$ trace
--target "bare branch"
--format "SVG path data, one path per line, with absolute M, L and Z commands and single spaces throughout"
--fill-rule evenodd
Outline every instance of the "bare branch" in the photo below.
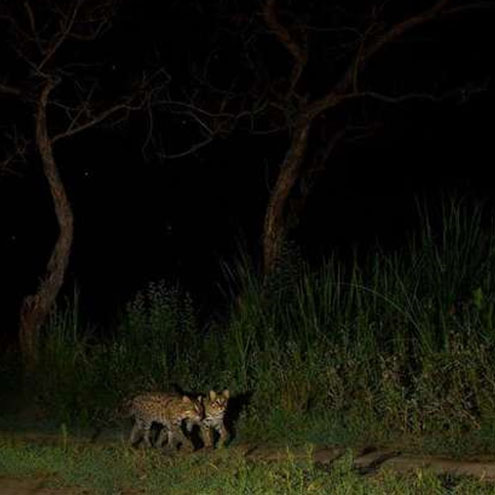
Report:
M 365 47 L 360 48 L 354 60 L 350 65 L 339 82 L 331 88 L 327 94 L 309 105 L 307 109 L 308 118 L 313 118 L 320 113 L 331 108 L 336 106 L 349 97 L 348 92 L 350 88 L 354 88 L 353 94 L 357 95 L 357 74 L 362 71 L 370 58 L 378 52 L 385 46 L 402 36 L 407 32 L 417 27 L 433 20 L 443 13 L 450 0 L 437 0 L 431 8 L 397 23 L 380 35 L 374 35 L 375 39 L 372 43 Z M 376 24 L 375 20 L 371 26 Z
M 435 19 L 442 13 L 451 0 L 437 0 L 431 8 L 394 25 L 385 33 L 380 36 L 374 43 L 369 46 L 361 58 L 361 62 L 364 62 L 370 58 L 387 44 L 402 36 L 407 32 L 420 25 L 422 25 Z
M 39 37 L 38 29 L 37 28 L 34 13 L 28 1 L 24 1 L 24 6 L 26 10 L 34 40 L 41 55 L 42 49 Z
M 54 55 L 60 47 L 69 34 L 74 24 L 81 2 L 81 0 L 78 0 L 75 4 L 69 19 L 62 23 L 62 31 L 58 34 L 58 38 L 54 41 L 52 45 L 48 50 L 43 59 L 37 66 L 37 70 L 41 73 L 43 68 L 46 64 Z
M 436 95 L 432 93 L 408 93 L 397 95 L 388 95 L 374 91 L 365 91 L 350 93 L 343 95 L 341 101 L 350 99 L 367 97 L 382 101 L 387 103 L 391 103 L 395 104 L 408 101 L 419 100 L 426 100 L 434 102 L 441 102 L 453 98 L 457 98 L 463 103 L 469 100 L 473 95 L 487 91 L 489 84 L 489 78 L 484 81 L 475 85 L 471 83 L 462 87 L 458 87 L 440 94 Z
M 134 106 L 128 103 L 121 103 L 109 108 L 94 116 L 84 123 L 76 126 L 71 124 L 68 129 L 55 135 L 52 139 L 53 143 L 62 139 L 72 136 L 97 125 L 98 124 L 106 120 L 120 111 L 127 111 L 142 109 L 141 105 Z
M 163 100 L 158 100 L 154 103 L 161 106 L 176 107 L 179 109 L 182 109 L 206 116 L 212 118 L 234 118 L 235 114 L 227 112 L 213 112 L 206 109 L 200 106 L 186 101 L 175 100 L 171 100 L 161 99 Z M 185 111 L 182 113 L 186 113 Z
M 1 83 L 0 84 L 0 93 L 1 93 L 14 96 L 22 96 L 23 93 L 19 88 L 8 85 Z
M 182 158 L 189 155 L 193 154 L 209 144 L 214 140 L 212 135 L 204 140 L 194 144 L 187 149 L 181 152 L 170 154 L 163 152 L 158 153 L 158 157 L 165 159 L 175 159 Z
M 108 28 L 108 20 L 104 20 L 100 21 L 94 30 L 88 34 L 74 33 L 76 32 L 69 33 L 70 38 L 75 39 L 79 41 L 92 41 L 98 38 L 103 33 L 105 28 Z
M 265 22 L 268 27 L 277 37 L 283 45 L 292 56 L 294 60 L 294 64 L 290 80 L 290 87 L 287 94 L 290 95 L 294 90 L 302 74 L 307 62 L 307 52 L 293 38 L 286 27 L 281 24 L 277 17 L 275 6 L 275 0 L 267 0 L 263 9 L 263 15 Z
M 115 0 L 102 0 L 96 7 L 82 15 L 77 24 L 69 34 L 70 38 L 80 41 L 91 41 L 96 39 L 102 35 L 107 30 L 111 28 L 111 21 L 114 11 Z
M 0 161 L 0 174 L 9 174 L 18 175 L 17 165 L 26 162 L 26 157 L 31 141 L 27 139 L 24 135 L 18 133 L 16 126 L 13 126 L 12 131 L 3 133 L 4 138 L 8 141 L 12 143 L 12 151 Z
M 7 14 L 0 14 L 0 19 L 5 20 L 13 28 L 14 36 L 18 38 L 18 39 L 29 40 L 32 38 L 27 32 L 22 29 L 17 21 L 15 14 L 11 13 Z
M 477 2 L 469 3 L 446 9 L 442 13 L 442 15 L 449 15 L 456 14 L 468 11 L 478 11 L 484 9 L 488 9 L 492 10 L 495 9 L 495 5 L 493 2 L 483 1 L 479 1 Z

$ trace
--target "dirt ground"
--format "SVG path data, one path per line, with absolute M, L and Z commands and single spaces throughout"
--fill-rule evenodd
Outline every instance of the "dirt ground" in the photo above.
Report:
M 386 468 L 399 472 L 413 471 L 419 468 L 427 468 L 438 474 L 464 475 L 495 481 L 495 456 L 488 456 L 470 460 L 455 460 L 437 456 L 415 455 L 404 453 L 397 450 L 381 450 L 368 448 L 355 458 L 355 468 L 364 475 L 372 475 L 381 469 Z M 0 477 L 0 495 L 59 495 L 63 494 L 72 495 L 82 493 L 78 490 L 56 489 L 47 487 L 47 479 L 24 479 L 4 478 Z M 248 459 L 268 461 L 279 461 L 287 457 L 287 452 L 284 448 L 268 446 L 263 444 L 244 444 L 229 448 L 240 450 Z M 329 465 L 344 453 L 343 448 L 321 447 L 315 449 L 313 453 L 314 461 L 321 465 Z M 50 442 L 50 436 L 38 435 L 23 435 L 24 438 L 33 441 Z M 308 457 L 304 448 L 299 451 L 291 450 L 290 455 L 296 457 Z
M 438 456 L 416 455 L 409 454 L 394 450 L 379 450 L 370 448 L 363 451 L 355 460 L 355 468 L 364 475 L 373 473 L 383 468 L 391 469 L 398 472 L 404 472 L 413 471 L 419 468 L 427 468 L 432 471 L 439 474 L 464 475 L 495 481 L 495 457 L 491 456 L 486 458 L 480 457 L 474 460 L 455 460 Z M 262 445 L 238 447 L 245 449 L 245 454 L 248 458 L 264 460 L 282 460 L 287 454 L 283 450 Z M 317 464 L 330 464 L 344 453 L 342 448 L 320 448 L 315 450 L 313 454 L 314 460 Z M 291 453 L 291 455 L 305 457 L 307 452 Z
M 55 489 L 46 487 L 46 481 L 42 479 L 28 480 L 9 478 L 4 478 L 0 477 L 0 495 L 60 495 L 64 494 L 71 495 L 75 495 L 79 492 L 66 489 Z

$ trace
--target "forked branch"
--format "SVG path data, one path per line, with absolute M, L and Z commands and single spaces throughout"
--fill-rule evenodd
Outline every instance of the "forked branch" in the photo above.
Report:
M 300 78 L 307 63 L 308 58 L 306 49 L 302 47 L 300 43 L 296 41 L 287 28 L 280 21 L 277 15 L 276 8 L 276 0 L 267 0 L 264 6 L 263 13 L 264 20 L 267 26 L 274 35 L 275 35 L 292 57 L 294 65 L 291 72 L 289 89 L 287 93 L 289 95 L 293 92 Z

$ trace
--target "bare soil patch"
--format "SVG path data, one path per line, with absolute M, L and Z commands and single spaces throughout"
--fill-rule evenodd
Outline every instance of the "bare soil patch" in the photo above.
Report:
M 82 492 L 78 491 L 65 488 L 63 489 L 58 489 L 47 486 L 47 479 L 28 479 L 6 478 L 0 477 L 0 495 L 60 495 L 64 494 L 71 495 L 75 495 Z
M 423 455 L 414 455 L 398 450 L 364 449 L 355 459 L 354 464 L 357 470 L 364 475 L 374 473 L 384 468 L 403 473 L 427 468 L 437 474 L 447 474 L 457 476 L 469 476 L 495 481 L 495 456 L 481 456 L 476 459 L 457 460 L 439 456 Z M 243 450 L 246 457 L 254 460 L 273 461 L 279 461 L 286 460 L 290 456 L 294 458 L 307 458 L 308 452 L 304 450 L 290 450 L 259 444 L 257 445 L 247 445 L 236 447 Z M 321 447 L 315 449 L 312 453 L 313 460 L 318 464 L 329 465 L 345 453 L 345 449 L 340 447 Z
M 362 475 L 373 475 L 384 469 L 389 469 L 401 473 L 412 472 L 418 469 L 427 469 L 437 474 L 460 476 L 470 476 L 475 478 L 495 481 L 495 456 L 481 456 L 469 459 L 450 459 L 446 457 L 438 456 L 413 454 L 407 453 L 407 445 L 402 449 L 380 449 L 368 448 L 361 451 L 354 460 L 355 467 Z M 245 457 L 253 461 L 278 462 L 289 459 L 307 459 L 310 454 L 315 463 L 325 469 L 329 468 L 331 464 L 345 453 L 345 449 L 341 447 L 316 447 L 310 450 L 306 448 L 292 449 L 260 443 L 251 443 L 226 447 L 242 452 Z M 0 477 L 0 495 L 59 495 L 64 494 L 73 495 L 82 493 L 79 488 L 61 489 L 49 487 L 49 478 L 23 479 Z M 97 438 L 84 436 L 72 438 L 68 441 L 90 448 L 94 445 L 122 445 L 122 432 L 111 432 Z M 4 433 L 0 432 L 0 436 L 6 436 L 30 443 L 49 444 L 61 443 L 60 435 L 31 432 L 24 432 L 16 434 L 12 432 Z M 210 451 L 204 449 L 204 455 L 211 455 Z

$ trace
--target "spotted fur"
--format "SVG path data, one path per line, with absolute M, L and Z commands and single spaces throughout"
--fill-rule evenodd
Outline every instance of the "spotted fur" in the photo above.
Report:
M 228 433 L 224 423 L 224 419 L 230 397 L 230 393 L 227 388 L 220 393 L 211 390 L 204 401 L 204 408 L 205 414 L 203 419 L 201 422 L 201 436 L 206 447 L 214 446 L 214 430 L 220 435 L 217 443 L 217 447 L 223 446 L 228 437 Z
M 152 424 L 156 423 L 164 427 L 157 442 L 157 446 L 162 446 L 163 442 L 163 433 L 166 432 L 167 438 L 167 446 L 171 448 L 176 446 L 177 442 L 175 440 L 179 435 L 183 441 L 184 437 L 181 428 L 182 421 L 187 421 L 193 424 L 199 424 L 204 417 L 204 408 L 201 397 L 194 399 L 184 396 L 180 396 L 162 393 L 149 393 L 136 396 L 130 401 L 128 415 L 134 417 L 134 424 L 130 436 L 130 443 L 133 445 L 143 440 L 146 445 L 151 447 L 150 432 Z

